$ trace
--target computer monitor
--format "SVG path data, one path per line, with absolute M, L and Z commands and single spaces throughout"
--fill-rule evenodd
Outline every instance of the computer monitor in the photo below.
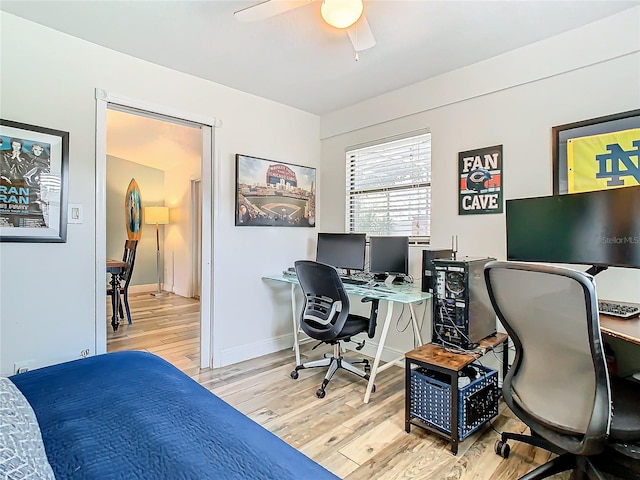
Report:
M 370 272 L 380 275 L 392 274 L 393 275 L 408 275 L 408 269 L 409 238 L 405 236 L 370 236 L 369 261 L 369 268 Z
M 610 266 L 640 268 L 640 214 L 640 185 L 581 193 L 512 200 L 506 200 L 507 259 L 512 260 L 591 265 L 590 273 L 596 273 Z
M 318 233 L 316 261 L 330 265 L 338 268 L 350 270 L 365 270 L 366 234 L 348 233 Z

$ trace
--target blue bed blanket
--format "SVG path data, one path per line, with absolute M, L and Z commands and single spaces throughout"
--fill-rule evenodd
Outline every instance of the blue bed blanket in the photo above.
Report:
M 29 401 L 38 419 L 47 455 L 57 479 L 239 479 L 316 480 L 337 478 L 325 469 L 229 405 L 167 362 L 152 354 L 141 352 L 119 352 L 106 354 L 31 371 L 10 378 Z

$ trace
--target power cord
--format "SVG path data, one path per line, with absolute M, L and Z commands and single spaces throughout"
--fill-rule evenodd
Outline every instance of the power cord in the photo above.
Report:
M 444 299 L 438 299 L 438 308 L 440 313 L 440 317 L 444 319 L 445 318 L 461 337 L 466 340 L 469 345 L 474 344 L 470 340 L 470 338 L 459 329 L 454 320 L 450 318 L 449 312 L 445 309 Z M 458 347 L 462 350 L 466 350 L 459 346 Z M 436 332 L 439 338 L 441 338 L 439 334 Z
M 403 302 L 402 306 L 402 310 L 401 310 L 397 320 L 396 321 L 396 331 L 401 333 L 405 331 L 408 328 L 412 320 L 410 315 L 407 323 L 404 327 L 400 328 L 400 320 L 401 320 L 405 310 L 405 305 Z
M 425 322 L 426 318 L 427 306 L 427 302 L 426 302 L 420 301 L 422 302 L 418 302 L 414 305 L 423 305 L 424 303 L 424 307 L 421 320 L 419 324 L 418 325 L 418 331 L 421 332 Z M 417 341 L 419 341 L 414 330 L 413 338 L 413 342 L 414 348 L 418 348 L 420 346 Z M 414 310 L 415 312 L 415 307 Z
M 502 432 L 501 432 L 495 428 L 491 419 L 486 423 L 488 423 L 492 430 L 496 433 L 501 437 L 502 437 Z

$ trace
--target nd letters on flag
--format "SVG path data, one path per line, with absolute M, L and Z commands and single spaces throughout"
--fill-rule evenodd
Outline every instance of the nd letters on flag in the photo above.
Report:
M 640 128 L 626 130 L 570 139 L 567 142 L 567 155 L 568 193 L 574 193 L 636 185 L 640 185 Z

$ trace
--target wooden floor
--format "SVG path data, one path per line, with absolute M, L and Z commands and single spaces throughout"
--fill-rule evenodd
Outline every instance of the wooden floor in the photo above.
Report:
M 397 366 L 380 373 L 376 382 L 377 389 L 368 405 L 362 402 L 366 383 L 344 371 L 339 371 L 329 385 L 325 399 L 316 398 L 315 393 L 325 373 L 321 368 L 302 371 L 298 380 L 293 380 L 288 376 L 295 363 L 293 352 L 289 349 L 219 369 L 200 371 L 198 367 L 199 351 L 199 302 L 174 295 L 159 299 L 147 294 L 138 294 L 131 297 L 133 325 L 122 324 L 118 332 L 113 332 L 107 319 L 108 350 L 143 350 L 154 353 L 168 360 L 204 386 L 248 416 L 343 479 L 348 480 L 397 479 L 462 480 L 513 480 L 548 460 L 549 453 L 514 441 L 509 459 L 502 459 L 492 451 L 498 435 L 488 426 L 462 442 L 457 456 L 452 456 L 448 442 L 415 426 L 408 435 L 404 429 L 404 371 Z M 501 404 L 501 414 L 492 422 L 496 430 L 525 431 L 525 426 Z M 312 351 L 307 344 L 302 349 L 303 359 L 321 357 L 322 347 Z M 567 480 L 570 476 L 564 473 L 551 478 Z
M 114 332 L 111 326 L 111 302 L 107 296 L 107 351 L 134 350 L 144 350 L 155 354 L 165 359 L 189 375 L 199 372 L 200 332 L 200 305 L 199 301 L 178 296 L 172 294 L 166 297 L 157 298 L 147 293 L 129 295 L 132 320 L 132 324 L 128 326 L 126 316 L 120 323 L 118 331 Z

